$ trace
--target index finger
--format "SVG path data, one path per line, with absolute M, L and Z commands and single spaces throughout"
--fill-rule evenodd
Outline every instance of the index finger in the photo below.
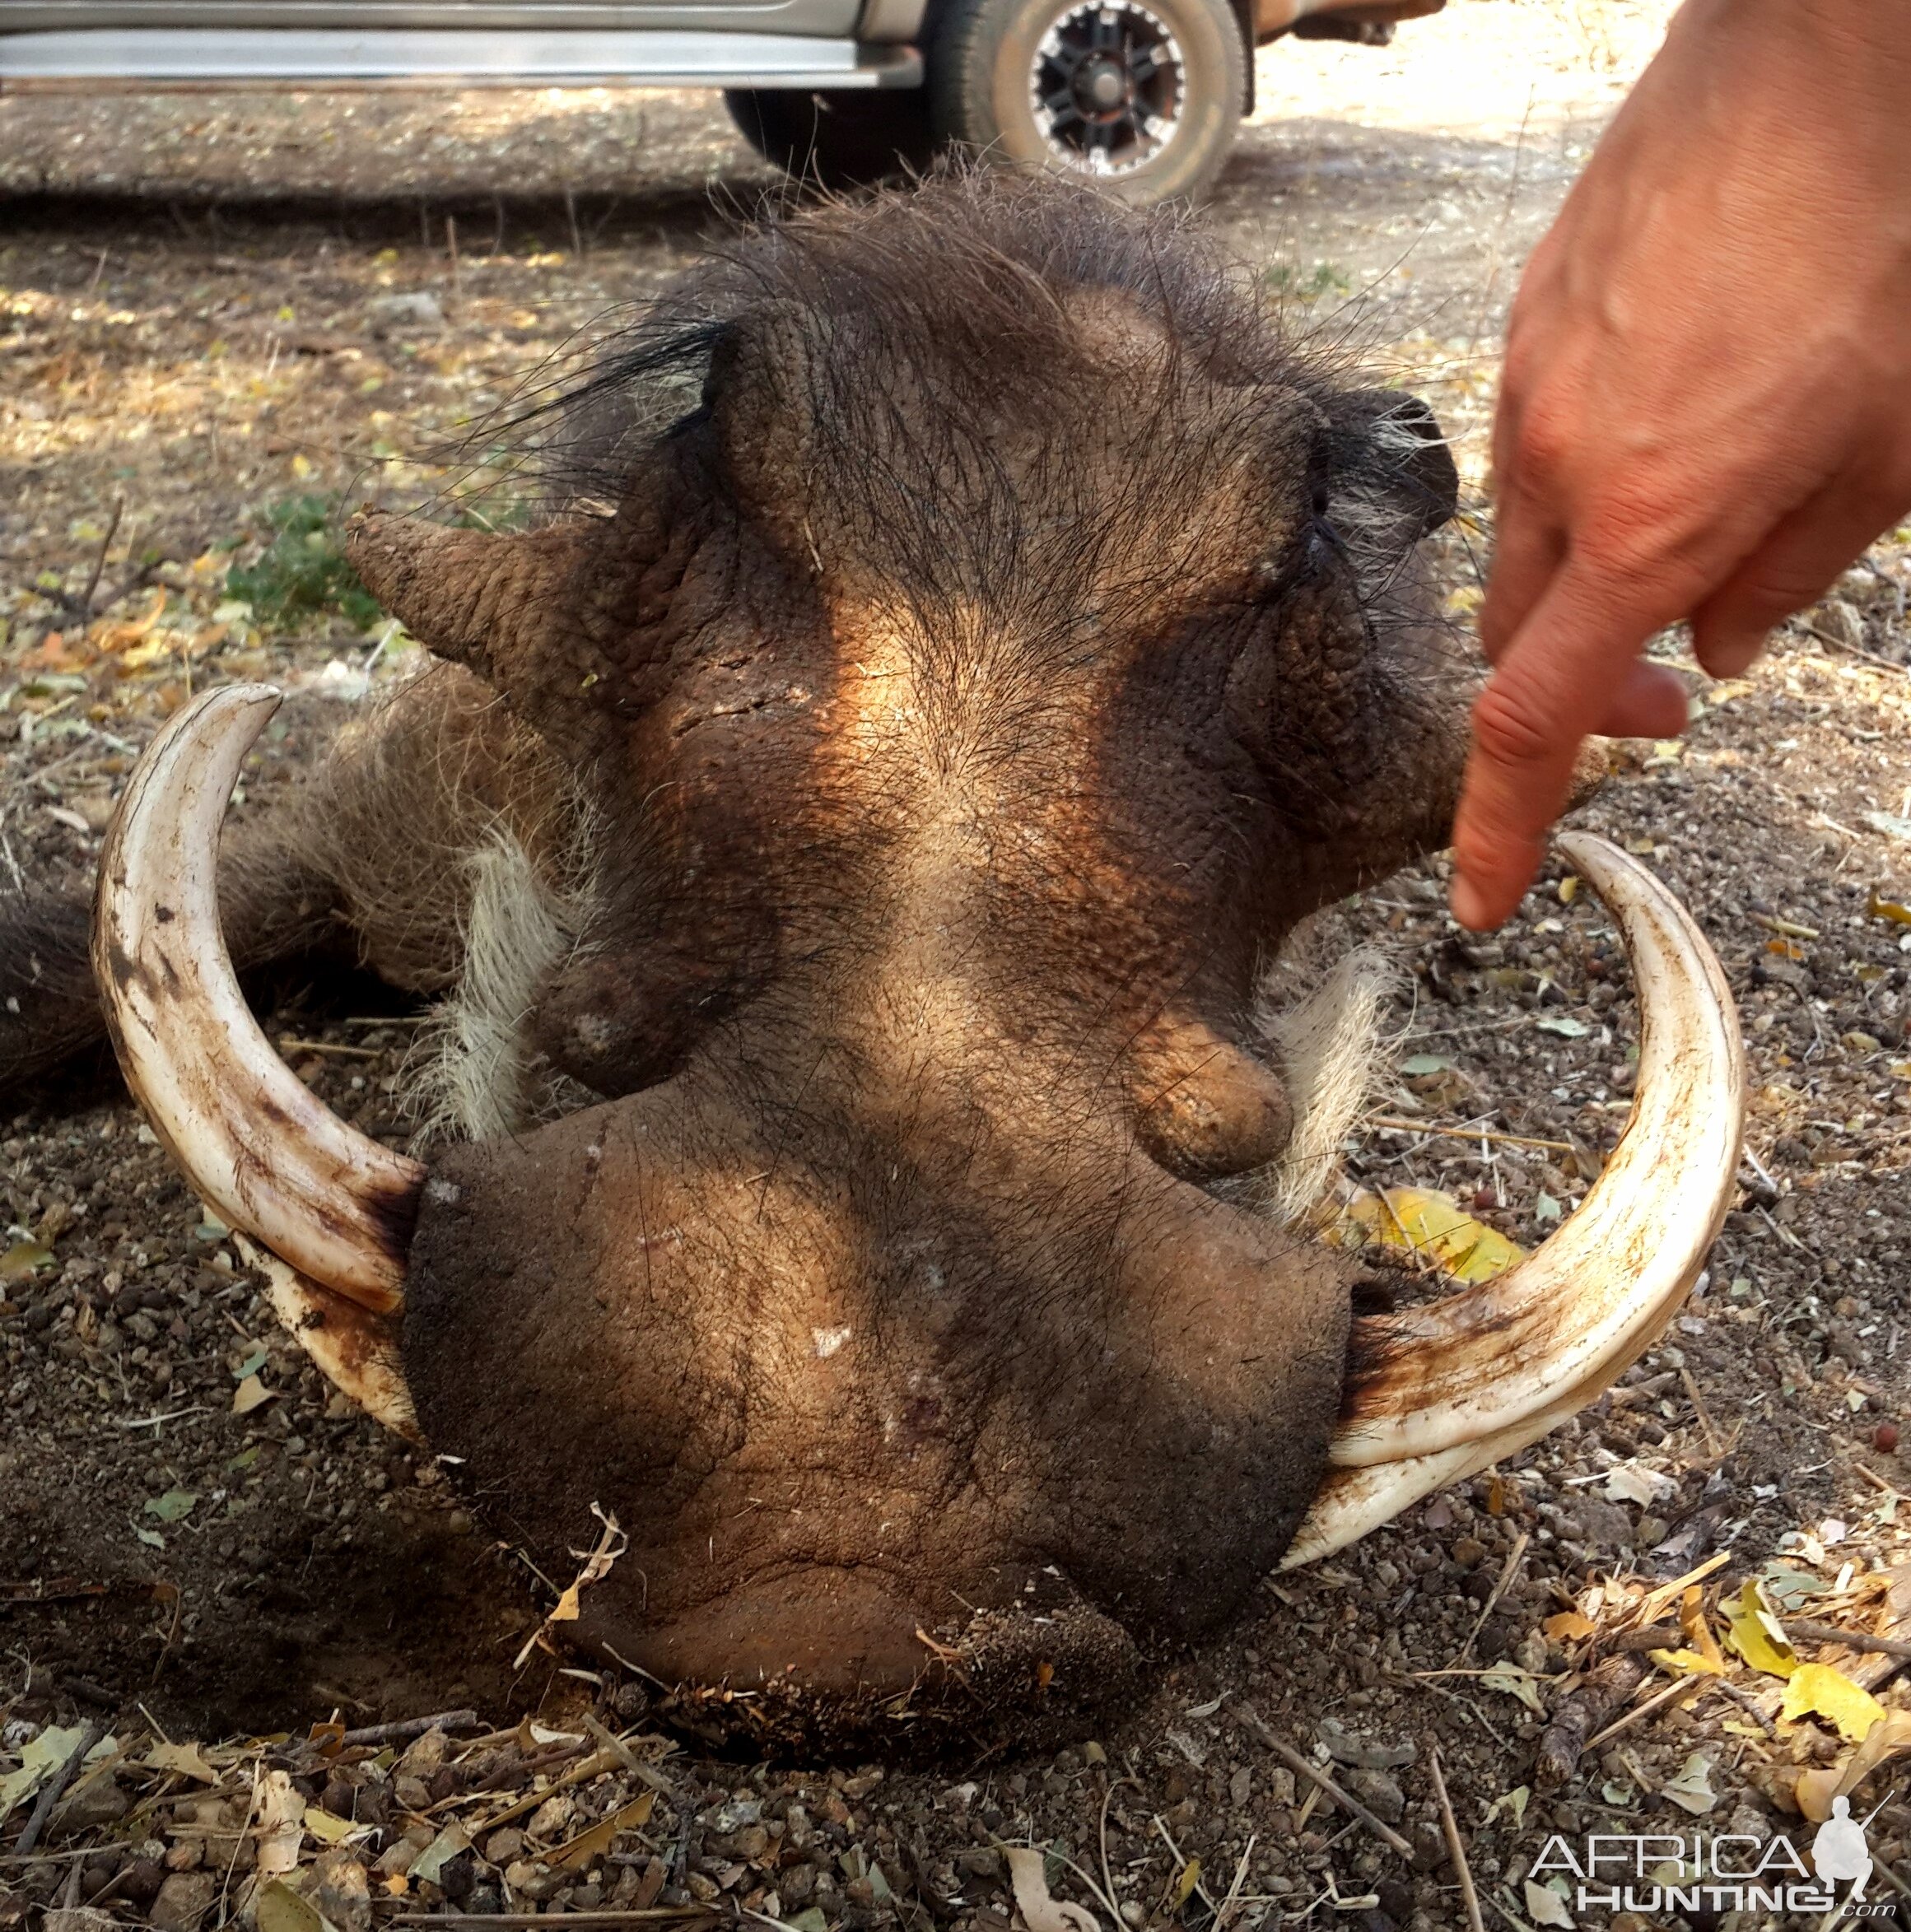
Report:
M 1474 705 L 1473 741 L 1453 827 L 1453 910 L 1462 924 L 1478 929 L 1498 925 L 1514 910 L 1540 861 L 1546 833 L 1567 800 L 1578 746 L 1611 712 L 1645 641 L 1666 619 L 1657 608 L 1569 561 L 1553 575 Z

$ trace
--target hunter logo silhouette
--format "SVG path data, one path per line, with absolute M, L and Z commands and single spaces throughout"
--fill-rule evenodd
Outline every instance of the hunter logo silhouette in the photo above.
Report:
M 1868 1849 L 1863 1824 L 1851 1818 L 1849 1799 L 1840 1795 L 1833 1800 L 1832 1817 L 1819 1827 L 1811 1845 L 1811 1859 L 1819 1877 L 1829 1881 L 1849 1880 L 1853 1884 L 1848 1903 L 1862 1901 L 1875 1864 Z

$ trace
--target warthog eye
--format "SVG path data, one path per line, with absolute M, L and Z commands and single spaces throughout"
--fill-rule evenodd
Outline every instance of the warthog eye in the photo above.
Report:
M 1350 564 L 1348 546 L 1338 528 L 1325 512 L 1324 500 L 1283 556 L 1262 561 L 1255 575 L 1265 602 L 1278 603 L 1296 591 L 1315 586 Z

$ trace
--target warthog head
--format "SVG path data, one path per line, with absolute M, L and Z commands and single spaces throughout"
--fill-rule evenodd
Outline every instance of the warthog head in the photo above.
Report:
M 1352 1316 L 1357 1265 L 1297 1218 L 1347 1117 L 1331 1011 L 1284 1056 L 1255 1025 L 1256 985 L 1298 921 L 1445 840 L 1471 673 L 1424 612 L 1417 544 L 1453 509 L 1453 465 L 1424 405 L 1336 382 L 1177 233 L 1056 189 L 959 179 L 769 230 L 687 283 L 552 421 L 571 488 L 543 528 L 509 535 L 371 514 L 351 539 L 365 581 L 450 670 L 422 679 L 338 752 L 318 832 L 335 880 L 436 846 L 413 812 L 422 773 L 465 814 L 457 927 L 460 1108 L 489 1132 L 408 1158 L 330 1115 L 273 1056 L 240 999 L 219 930 L 214 854 L 228 790 L 275 696 L 244 686 L 207 692 L 171 721 L 131 784 L 102 865 L 94 958 L 128 1078 L 195 1188 L 269 1252 L 278 1306 L 328 1373 L 385 1420 L 444 1455 L 455 1483 L 555 1575 L 612 1515 L 628 1547 L 582 1594 L 578 1639 L 671 1683 L 749 1692 L 759 1711 L 854 1728 L 1078 1710 L 1130 1678 L 1140 1649 L 1214 1630 L 1273 1567 L 1337 1547 L 1429 1491 L 1519 1447 L 1589 1399 L 1654 1336 L 1699 1267 L 1736 1162 L 1738 1062 L 1723 983 L 1682 911 L 1629 860 L 1591 838 L 1568 847 L 1626 933 L 1647 1022 L 1635 1122 L 1584 1206 L 1545 1249 L 1500 1280 L 1401 1314 Z

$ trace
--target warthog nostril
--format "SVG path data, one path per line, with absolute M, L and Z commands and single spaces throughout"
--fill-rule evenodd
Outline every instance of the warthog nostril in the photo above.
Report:
M 1279 1078 L 1267 1065 L 1197 1020 L 1158 1022 L 1133 1049 L 1138 1134 L 1150 1156 L 1179 1178 L 1198 1181 L 1248 1171 L 1275 1161 L 1288 1144 L 1293 1127 L 1291 1106 Z

